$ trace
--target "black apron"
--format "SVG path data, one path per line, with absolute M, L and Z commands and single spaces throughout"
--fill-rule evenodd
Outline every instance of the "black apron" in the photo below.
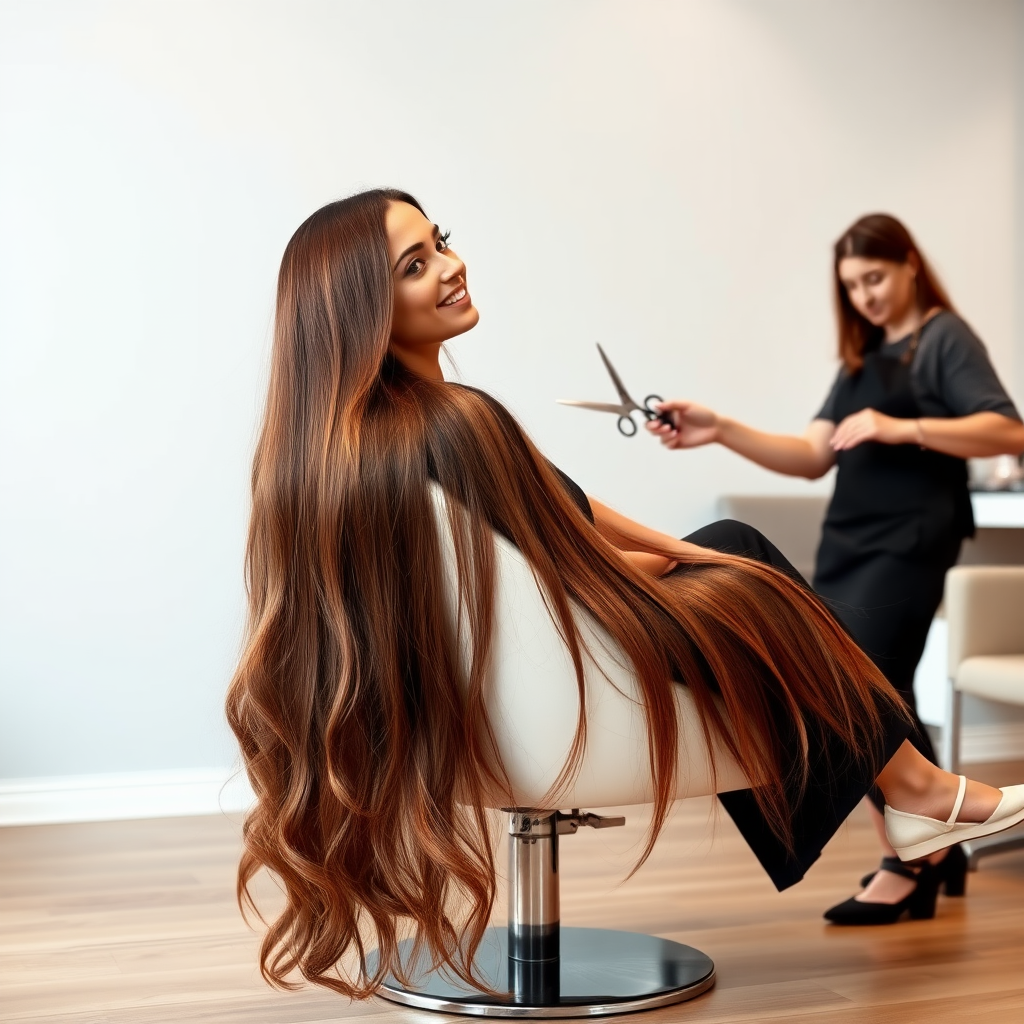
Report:
M 913 686 L 915 673 L 926 643 L 931 623 L 942 597 L 945 572 L 956 562 L 963 537 L 973 534 L 973 515 L 968 491 L 966 461 L 911 444 L 895 445 L 869 442 L 836 454 L 838 470 L 834 494 L 825 519 L 813 587 L 903 698 L 915 722 L 909 739 L 926 758 L 937 764 L 935 751 L 917 712 Z M 836 422 L 867 407 L 901 420 L 921 417 L 912 389 L 909 362 L 874 351 L 866 354 L 863 370 L 843 379 L 835 397 Z M 876 789 L 870 796 L 880 811 L 885 801 Z
M 826 517 L 816 563 L 815 590 L 820 580 L 831 592 L 847 569 L 873 554 L 884 553 L 914 560 L 927 560 L 975 531 L 968 488 L 967 461 L 912 444 L 893 445 L 867 441 L 853 449 L 837 453 L 837 479 Z M 867 352 L 861 372 L 843 378 L 835 397 L 835 423 L 868 407 L 893 418 L 916 419 L 922 416 L 911 388 L 911 363 L 876 352 Z

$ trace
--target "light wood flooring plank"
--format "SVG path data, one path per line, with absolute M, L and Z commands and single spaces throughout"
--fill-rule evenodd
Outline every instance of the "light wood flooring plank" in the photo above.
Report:
M 635 1020 L 708 1024 L 763 1020 L 845 1024 L 969 1021 L 979 1024 L 1024 1020 L 1024 851 L 989 859 L 969 880 L 966 900 L 940 899 L 937 919 L 881 928 L 839 929 L 821 920 L 822 909 L 852 893 L 856 878 L 878 859 L 867 814 L 857 811 L 803 883 L 778 895 L 725 815 L 714 815 L 712 800 L 693 800 L 679 804 L 648 863 L 629 881 L 622 880 L 643 844 L 644 809 L 627 809 L 628 827 L 567 837 L 562 843 L 563 921 L 566 925 L 612 927 L 664 935 L 704 949 L 716 962 L 719 982 L 713 991 L 690 1003 L 645 1014 Z M 256 968 L 257 935 L 244 926 L 234 901 L 234 872 L 239 846 L 239 821 L 210 817 L 0 829 L 0 1020 L 14 1024 L 265 1024 L 309 1024 L 372 1018 L 375 1024 L 434 1024 L 446 1018 L 377 1001 L 352 1005 L 324 990 L 275 993 L 263 983 Z M 989 769 L 1003 785 L 1024 777 L 1024 764 Z

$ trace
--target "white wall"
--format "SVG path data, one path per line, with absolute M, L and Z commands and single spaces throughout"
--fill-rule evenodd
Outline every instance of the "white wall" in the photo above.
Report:
M 4 0 L 0 5 L 0 481 L 0 778 L 226 766 L 234 757 L 220 707 L 240 635 L 247 473 L 263 381 L 276 263 L 293 228 L 317 206 L 364 186 L 393 183 L 418 195 L 466 259 L 482 325 L 452 346 L 464 379 L 494 391 L 520 415 L 546 452 L 595 495 L 677 534 L 706 522 L 720 492 L 827 489 L 771 476 L 717 449 L 670 456 L 645 437 L 621 440 L 610 420 L 555 405 L 556 397 L 612 397 L 593 345 L 601 340 L 637 394 L 690 395 L 768 429 L 797 430 L 816 412 L 835 370 L 828 285 L 830 243 L 856 215 L 886 209 L 908 220 L 1007 379 L 1014 378 L 1014 283 L 1022 278 L 1015 226 L 1016 5 L 1006 0 L 722 0 L 425 5 L 413 2 Z

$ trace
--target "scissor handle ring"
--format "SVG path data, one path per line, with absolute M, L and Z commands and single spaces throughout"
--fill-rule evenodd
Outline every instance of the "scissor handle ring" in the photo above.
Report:
M 651 407 L 651 402 L 656 402 L 660 403 L 664 401 L 663 397 L 653 394 L 646 397 L 644 403 L 645 411 L 649 420 L 656 420 L 664 424 L 674 428 L 675 424 L 670 414 L 665 412 L 661 412 Z
M 633 437 L 637 432 L 637 426 L 630 416 L 623 415 L 618 418 L 617 426 L 620 433 L 626 437 Z M 624 423 L 628 425 L 629 429 L 624 428 Z

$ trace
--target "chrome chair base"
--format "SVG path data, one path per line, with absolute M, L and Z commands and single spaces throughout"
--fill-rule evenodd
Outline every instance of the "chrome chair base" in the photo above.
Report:
M 493 995 L 469 987 L 444 970 L 430 971 L 426 955 L 420 963 L 404 963 L 413 986 L 405 988 L 390 976 L 379 993 L 384 999 L 427 1010 L 463 1015 L 529 1018 L 556 1018 L 604 1016 L 656 1008 L 692 999 L 713 987 L 715 980 L 714 962 L 699 950 L 679 943 L 642 934 L 601 929 L 560 928 L 560 959 L 544 962 L 524 962 L 507 957 L 507 928 L 490 928 L 474 962 L 482 981 L 495 991 Z M 412 940 L 405 940 L 400 946 L 403 959 L 412 951 Z

